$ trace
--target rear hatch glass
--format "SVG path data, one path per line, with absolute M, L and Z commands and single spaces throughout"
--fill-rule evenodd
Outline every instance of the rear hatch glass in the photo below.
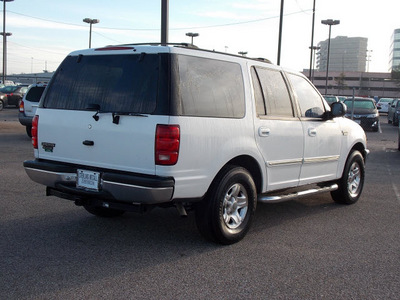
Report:
M 58 109 L 84 110 L 95 105 L 103 112 L 120 112 L 151 113 L 155 111 L 158 91 L 159 59 L 159 55 L 149 54 L 143 54 L 134 55 L 115 55 L 69 56 L 63 62 L 50 86 L 45 96 L 43 107 Z
M 43 92 L 45 88 L 45 86 L 35 86 L 31 87 L 25 97 L 26 100 L 32 102 L 39 102 L 40 99 Z

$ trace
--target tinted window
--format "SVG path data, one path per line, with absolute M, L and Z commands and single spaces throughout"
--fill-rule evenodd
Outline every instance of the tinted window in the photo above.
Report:
M 313 86 L 304 78 L 300 76 L 292 74 L 287 74 L 290 80 L 293 87 L 295 93 L 296 93 L 300 108 L 302 117 L 316 117 L 321 118 L 325 110 L 322 99 Z
M 118 112 L 128 112 L 151 113 L 155 110 L 158 90 L 159 60 L 159 56 L 150 54 L 138 54 L 136 55 L 104 55 L 82 56 L 70 56 L 65 59 L 54 76 L 46 93 L 43 105 L 45 107 L 59 109 L 65 109 L 84 110 L 91 104 L 98 104 L 101 111 Z
M 288 92 L 286 84 L 282 75 L 279 71 L 267 69 L 259 67 L 255 67 L 255 71 L 252 72 L 253 79 L 253 83 L 257 80 L 253 77 L 257 76 L 262 88 L 262 94 L 265 100 L 265 110 L 267 115 L 276 116 L 284 116 L 293 117 L 293 111 L 291 101 Z M 256 105 L 257 109 L 257 114 L 262 114 L 262 108 L 261 104 L 257 103 Z M 260 102 L 257 99 L 257 94 L 256 97 L 256 102 Z
M 176 93 L 180 107 L 179 114 L 190 116 L 221 117 L 227 117 L 240 118 L 244 116 L 245 109 L 244 92 L 243 82 L 241 68 L 239 64 L 203 58 L 180 55 L 176 55 L 177 60 L 179 76 Z
M 265 104 L 262 91 L 261 90 L 260 82 L 259 81 L 258 76 L 254 67 L 251 69 L 252 83 L 253 81 L 254 94 L 256 106 L 256 110 L 257 116 L 264 115 L 266 115 L 266 111 Z
M 41 96 L 45 88 L 46 87 L 31 87 L 28 92 L 25 98 L 27 100 L 31 102 L 39 102 Z

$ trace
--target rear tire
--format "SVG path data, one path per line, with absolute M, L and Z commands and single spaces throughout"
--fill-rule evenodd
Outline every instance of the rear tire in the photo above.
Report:
M 125 211 L 113 209 L 97 206 L 93 206 L 85 205 L 84 207 L 86 211 L 96 216 L 108 218 L 111 218 L 121 216 Z
M 26 131 L 27 135 L 31 138 L 32 137 L 32 133 L 31 132 L 32 126 L 26 126 Z
M 338 182 L 339 187 L 338 190 L 331 192 L 331 196 L 336 203 L 345 204 L 353 204 L 357 202 L 361 194 L 363 188 L 365 176 L 364 159 L 361 153 L 358 150 L 351 152 L 346 162 L 342 177 Z
M 235 243 L 243 239 L 250 227 L 256 207 L 257 196 L 256 189 L 253 179 L 248 171 L 244 168 L 237 166 L 228 165 L 220 172 L 212 184 L 204 200 L 197 204 L 195 212 L 197 226 L 200 232 L 206 239 L 222 244 L 227 245 Z

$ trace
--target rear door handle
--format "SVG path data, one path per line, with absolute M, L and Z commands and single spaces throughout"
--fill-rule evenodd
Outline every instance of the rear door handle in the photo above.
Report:
M 269 136 L 270 132 L 270 129 L 265 127 L 261 127 L 258 129 L 258 133 L 260 137 L 265 137 Z

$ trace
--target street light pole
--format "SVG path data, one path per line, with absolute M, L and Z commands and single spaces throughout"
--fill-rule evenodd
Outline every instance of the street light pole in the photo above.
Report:
M 15 0 L 0 0 L 1 1 L 3 1 L 3 29 L 2 33 L 3 37 L 3 66 L 2 83 L 4 84 L 6 77 L 6 36 L 11 35 L 11 33 L 6 33 L 6 2 L 11 2 Z
M 280 65 L 281 53 L 281 48 L 282 34 L 283 20 L 284 4 L 284 0 L 281 0 L 280 15 L 279 31 L 278 46 L 277 64 L 278 66 Z
M 99 23 L 101 21 L 98 19 L 85 18 L 84 20 L 83 18 L 83 22 L 90 24 L 89 39 L 89 48 L 91 48 L 91 41 L 92 29 L 92 25 L 95 24 Z
M 311 39 L 311 43 L 310 50 L 311 48 L 310 55 L 310 66 L 309 75 L 309 79 L 311 79 L 312 75 L 312 69 L 311 71 L 313 64 L 313 53 L 315 49 L 313 49 L 314 47 L 313 43 L 314 41 L 314 33 L 315 15 L 315 6 L 316 0 L 313 0 L 313 10 L 312 27 Z M 315 60 L 315 56 L 314 54 L 314 58 Z
M 186 33 L 186 37 L 187 36 L 191 37 L 191 45 L 193 45 L 193 39 L 194 37 L 198 37 L 199 35 L 199 33 L 195 33 L 189 32 L 190 33 Z
M 340 24 L 340 21 L 338 20 L 326 19 L 328 20 L 322 20 L 321 23 L 329 26 L 329 32 L 328 45 L 327 58 L 326 75 L 325 94 L 325 95 L 327 94 L 328 80 L 329 67 L 330 49 L 331 31 L 331 26 Z

